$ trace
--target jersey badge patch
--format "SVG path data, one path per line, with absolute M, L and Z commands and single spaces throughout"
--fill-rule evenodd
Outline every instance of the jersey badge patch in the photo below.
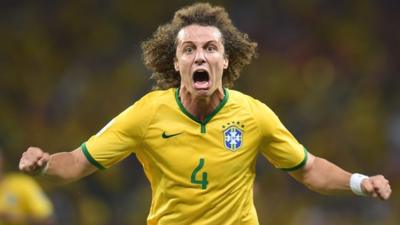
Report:
M 241 126 L 239 122 L 231 122 L 226 125 L 228 126 L 223 126 L 223 133 L 224 145 L 227 150 L 234 152 L 236 151 L 242 146 L 243 142 L 243 130 L 239 128 L 239 126 L 244 127 L 242 124 Z

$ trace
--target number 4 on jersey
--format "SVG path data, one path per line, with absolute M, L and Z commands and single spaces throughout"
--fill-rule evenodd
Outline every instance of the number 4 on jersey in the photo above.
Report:
M 203 158 L 201 158 L 198 165 L 193 171 L 191 177 L 191 183 L 196 184 L 200 184 L 202 189 L 206 189 L 208 184 L 207 177 L 207 172 L 203 172 L 202 174 L 202 178 L 201 180 L 197 180 L 196 177 L 200 170 L 203 168 L 205 161 Z

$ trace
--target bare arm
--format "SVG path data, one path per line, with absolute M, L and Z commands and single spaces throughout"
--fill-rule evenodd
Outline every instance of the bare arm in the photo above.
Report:
M 302 183 L 312 190 L 322 194 L 338 194 L 351 193 L 350 184 L 349 186 L 351 174 L 325 159 L 314 156 L 308 152 L 308 160 L 306 164 L 303 168 L 290 173 L 290 175 L 298 181 Z M 376 175 L 363 180 L 361 184 L 362 191 L 368 196 L 377 197 L 383 200 L 386 200 L 390 197 L 391 191 L 389 183 L 382 175 Z
M 83 153 L 80 147 L 70 152 L 63 152 L 57 153 L 50 155 L 44 152 L 39 148 L 34 147 L 30 147 L 26 152 L 24 152 L 20 160 L 19 166 L 20 170 L 28 174 L 33 175 L 41 174 L 45 177 L 52 181 L 57 182 L 66 183 L 74 181 L 86 176 L 96 171 L 98 169 L 91 164 L 86 158 Z

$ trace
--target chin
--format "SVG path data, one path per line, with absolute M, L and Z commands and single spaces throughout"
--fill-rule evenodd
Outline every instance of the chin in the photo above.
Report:
M 210 89 L 194 89 L 194 95 L 197 97 L 207 97 L 211 96 L 212 93 L 211 93 Z

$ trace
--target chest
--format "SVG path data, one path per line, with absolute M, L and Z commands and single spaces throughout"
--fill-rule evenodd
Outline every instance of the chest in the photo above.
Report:
M 205 171 L 210 179 L 221 179 L 231 177 L 237 177 L 243 174 L 251 173 L 253 169 L 260 139 L 258 128 L 252 117 L 244 112 L 232 111 L 219 114 L 206 123 L 200 123 L 193 120 L 184 115 L 180 114 L 172 116 L 164 115 L 159 115 L 149 126 L 148 131 L 143 143 L 143 151 L 138 152 L 139 158 L 153 171 L 157 171 L 165 176 L 189 178 L 196 176 L 201 178 Z

